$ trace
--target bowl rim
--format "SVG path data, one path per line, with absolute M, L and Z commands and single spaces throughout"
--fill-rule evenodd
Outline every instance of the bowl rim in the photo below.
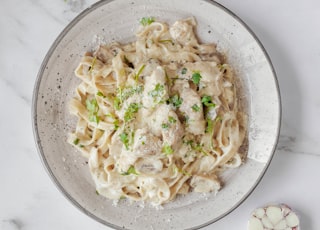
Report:
M 37 107 L 39 94 L 38 94 L 43 74 L 54 50 L 56 49 L 59 44 L 71 29 L 82 19 L 87 15 L 101 6 L 117 0 L 101 0 L 89 6 L 81 12 L 72 20 L 67 25 L 56 38 L 45 55 L 36 78 L 33 90 L 31 113 L 32 125 L 34 140 L 42 163 L 47 173 L 57 188 L 71 203 L 85 214 L 100 223 L 115 229 L 124 229 L 124 228 L 106 221 L 103 219 L 98 217 L 93 213 L 87 210 L 66 191 L 57 178 L 51 169 L 45 157 L 41 143 L 41 139 L 38 131 L 37 112 Z M 241 205 L 251 194 L 260 183 L 270 165 L 275 153 L 279 139 L 281 126 L 282 115 L 281 96 L 279 84 L 276 72 L 269 56 L 265 48 L 257 36 L 249 26 L 236 14 L 223 5 L 213 0 L 200 0 L 211 4 L 220 9 L 230 16 L 242 25 L 253 38 L 263 53 L 270 69 L 271 69 L 272 75 L 276 89 L 279 115 L 277 121 L 277 125 L 276 136 L 271 150 L 270 151 L 270 156 L 261 173 L 254 184 L 249 190 L 235 205 L 226 212 L 215 218 L 202 224 L 188 229 L 197 229 L 205 227 L 227 216 Z

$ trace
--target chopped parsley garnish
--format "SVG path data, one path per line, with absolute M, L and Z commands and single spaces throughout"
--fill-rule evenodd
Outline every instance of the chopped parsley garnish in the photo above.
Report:
M 187 176 L 191 176 L 191 174 L 185 170 L 177 167 L 176 165 L 174 168 L 173 167 L 175 173 L 182 173 L 182 174 Z
M 213 107 L 217 106 L 212 102 L 212 100 L 211 96 L 203 96 L 201 99 L 202 104 L 206 106 L 207 107 Z
M 191 174 L 187 171 L 183 169 L 178 169 L 178 172 L 182 173 L 182 174 L 187 176 L 191 176 Z
M 174 124 L 172 123 L 176 123 L 177 120 L 173 117 L 171 116 L 168 117 L 169 123 Z
M 138 81 L 140 75 L 144 69 L 145 67 L 145 65 L 142 65 L 135 76 L 135 80 Z
M 127 171 L 128 172 L 124 172 L 120 174 L 123 175 L 128 175 L 133 174 L 138 175 L 138 174 L 135 169 L 134 166 L 131 165 Z
M 195 104 L 191 107 L 193 111 L 198 112 L 200 111 L 200 107 L 196 104 Z
M 129 138 L 127 133 L 124 132 L 120 134 L 120 138 L 121 142 L 125 145 L 126 150 L 130 149 L 129 148 Z
M 139 85 L 135 86 L 130 86 L 124 89 L 123 88 L 122 95 L 122 99 L 125 100 L 132 96 L 136 93 L 138 94 L 142 93 L 144 87 L 142 86 L 144 85 Z
M 115 95 L 114 102 L 114 106 L 116 110 L 119 110 L 121 107 L 124 101 L 135 94 L 138 94 L 142 93 L 144 88 L 143 85 L 139 85 L 135 86 L 130 86 L 123 89 L 119 87 L 117 90 L 116 97 Z
M 126 123 L 127 122 L 133 119 L 134 119 L 134 114 L 137 113 L 140 107 L 140 104 L 136 103 L 131 103 L 127 109 L 124 115 L 124 119 Z
M 89 121 L 99 123 L 100 118 L 99 117 L 97 114 L 99 110 L 99 107 L 97 102 L 96 99 L 92 99 L 92 100 L 87 99 L 86 102 L 86 107 L 89 112 Z
M 210 133 L 212 135 L 214 130 L 213 129 L 216 123 L 222 120 L 223 119 L 219 116 L 218 116 L 213 120 L 212 120 L 208 118 L 206 119 L 207 123 L 207 126 L 205 131 L 206 133 Z
M 185 123 L 188 123 L 190 119 L 188 115 L 184 114 L 184 119 Z
M 174 117 L 170 116 L 168 118 L 168 123 L 162 123 L 161 126 L 163 129 L 168 129 L 171 125 L 172 124 L 176 123 L 176 121 L 177 121 Z
M 78 139 L 80 138 L 76 138 L 73 142 L 74 145 L 78 145 L 80 140 Z
M 162 85 L 159 83 L 158 83 L 153 90 L 148 93 L 154 100 L 154 103 L 158 103 L 162 102 L 161 100 L 165 92 L 164 85 Z
M 213 121 L 210 119 L 206 119 L 207 123 L 207 126 L 205 130 L 206 133 L 212 133 L 213 129 Z
M 203 145 L 199 144 L 194 145 L 196 146 L 192 146 L 192 149 L 199 152 L 203 153 L 204 155 L 208 155 L 208 153 L 207 152 L 203 150 Z
M 204 155 L 208 155 L 208 153 L 203 149 L 203 145 L 202 145 L 198 143 L 194 143 L 194 141 L 192 140 L 183 140 L 183 143 L 190 146 L 191 149 L 197 152 L 200 152 L 204 154 Z
M 218 116 L 213 120 L 212 120 L 208 118 L 206 119 L 207 123 L 207 126 L 205 131 L 207 134 L 208 132 L 211 137 L 212 137 L 214 133 L 214 127 L 217 123 L 218 122 L 222 120 L 223 119 L 219 116 Z M 211 138 L 210 145 L 210 147 L 213 151 L 214 149 L 213 138 Z
M 106 116 L 112 118 L 113 119 L 114 129 L 115 130 L 117 130 L 119 127 L 119 123 L 120 123 L 118 119 L 117 120 L 116 116 L 110 113 L 108 114 L 106 114 Z
M 187 73 L 187 68 L 184 67 L 183 69 L 182 67 L 181 74 L 183 74 L 183 75 Z
M 115 131 L 116 130 L 119 128 L 119 120 L 114 120 L 113 123 Z
M 182 97 L 181 99 L 177 94 L 169 98 L 169 103 L 171 103 L 175 108 L 179 108 L 181 105 L 183 101 Z
M 97 97 L 98 96 L 105 98 L 106 96 L 100 91 L 98 91 L 97 93 Z
M 120 110 L 121 104 L 120 99 L 116 97 L 114 99 L 114 106 L 116 110 Z
M 192 80 L 194 84 L 198 85 L 200 82 L 200 80 L 202 77 L 199 72 L 193 72 L 192 76 Z
M 155 21 L 154 17 L 144 17 L 140 19 L 140 24 L 144 26 L 145 26 L 149 25 Z
M 169 124 L 167 123 L 162 123 L 161 127 L 164 129 L 165 129 L 169 128 Z
M 162 149 L 162 151 L 165 155 L 169 155 L 173 154 L 173 150 L 170 145 L 166 144 L 165 144 Z
M 173 46 L 174 44 L 174 42 L 170 39 L 167 39 L 163 40 L 159 40 L 160 43 L 164 43 L 168 42 L 172 44 Z
M 193 142 L 193 140 L 183 140 L 183 142 L 184 144 L 192 146 Z

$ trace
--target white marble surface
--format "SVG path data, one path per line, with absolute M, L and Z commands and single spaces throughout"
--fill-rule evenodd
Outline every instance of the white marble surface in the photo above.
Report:
M 254 208 L 269 202 L 285 202 L 292 206 L 300 215 L 303 230 L 320 229 L 320 185 L 319 181 L 320 169 L 320 52 L 320 0 L 281 0 L 258 1 L 250 0 L 219 0 L 218 2 L 224 5 L 241 17 L 255 32 L 266 48 L 272 60 L 278 76 L 282 98 L 283 117 L 279 143 L 273 160 L 264 178 L 249 198 L 238 208 L 225 218 L 204 229 L 246 229 L 247 219 Z M 79 211 L 60 193 L 50 179 L 41 163 L 33 138 L 31 119 L 31 105 L 33 86 L 42 60 L 54 40 L 66 25 L 84 8 L 95 2 L 95 0 L 51 0 L 2 0 L 0 6 L 0 65 L 1 69 L 0 82 L 0 142 L 1 146 L 0 175 L 0 229 L 6 230 L 17 229 L 29 230 L 52 229 L 109 229 Z

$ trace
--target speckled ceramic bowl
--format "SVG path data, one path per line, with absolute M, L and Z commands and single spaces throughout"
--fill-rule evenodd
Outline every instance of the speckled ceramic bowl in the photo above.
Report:
M 99 2 L 83 12 L 71 22 L 59 36 L 50 49 L 43 62 L 35 85 L 32 110 L 34 133 L 39 152 L 43 162 L 50 176 L 61 191 L 71 202 L 86 214 L 98 221 L 114 228 L 141 229 L 195 229 L 212 223 L 224 217 L 238 206 L 253 191 L 265 172 L 271 160 L 278 139 L 281 114 L 279 92 L 276 77 L 270 61 L 264 49 L 250 29 L 237 17 L 222 6 L 212 1 L 202 0 L 118 0 Z M 78 64 L 83 53 L 94 48 L 101 41 L 107 42 L 116 41 L 124 42 L 132 41 L 140 18 L 146 16 L 153 16 L 159 20 L 171 23 L 178 19 L 194 16 L 198 23 L 197 34 L 202 42 L 213 42 L 218 44 L 219 50 L 227 55 L 229 63 L 233 66 L 242 86 L 242 100 L 246 105 L 249 118 L 248 137 L 248 159 L 244 165 L 223 175 L 224 187 L 217 195 L 211 194 L 205 195 L 192 193 L 188 195 L 179 197 L 159 210 L 147 206 L 143 207 L 139 204 L 130 204 L 120 203 L 116 208 L 111 201 L 96 194 L 95 187 L 90 175 L 86 161 L 79 153 L 66 142 L 68 132 L 74 127 L 75 121 L 68 111 L 68 103 L 79 80 L 74 77 L 74 70 Z

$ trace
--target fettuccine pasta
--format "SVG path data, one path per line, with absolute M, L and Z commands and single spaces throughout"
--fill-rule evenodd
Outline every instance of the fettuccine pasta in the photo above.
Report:
M 172 200 L 179 194 L 186 194 L 190 192 L 217 192 L 221 187 L 219 176 L 223 170 L 240 166 L 244 157 L 238 152 L 246 133 L 245 117 L 239 108 L 234 74 L 214 44 L 199 44 L 194 32 L 196 24 L 194 18 L 177 21 L 170 27 L 165 23 L 158 22 L 151 18 L 143 18 L 134 42 L 127 44 L 114 43 L 100 46 L 94 52 L 85 54 L 74 74 L 82 81 L 76 89 L 76 95 L 70 104 L 70 112 L 79 118 L 74 132 L 70 134 L 69 142 L 82 152 L 87 160 L 98 194 L 114 200 L 125 198 L 136 201 L 145 201 L 154 205 L 164 204 Z

